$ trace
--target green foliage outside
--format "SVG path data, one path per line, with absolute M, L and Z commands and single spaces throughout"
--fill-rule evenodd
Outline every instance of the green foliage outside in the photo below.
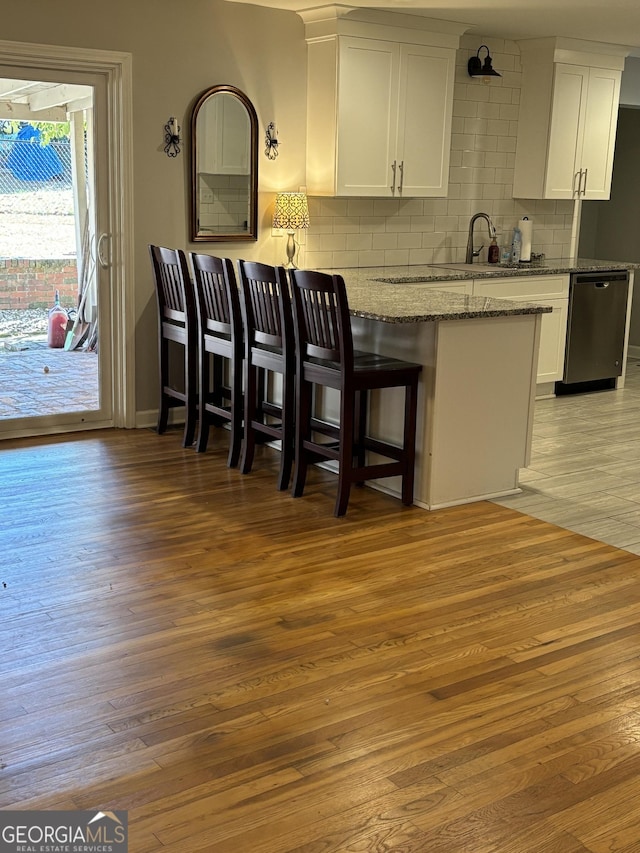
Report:
M 40 130 L 42 137 L 42 144 L 46 145 L 55 140 L 68 140 L 70 135 L 70 126 L 69 122 L 52 122 L 37 121 L 28 123 Z M 8 121 L 11 128 L 10 133 L 17 133 L 21 125 L 25 123 L 20 121 Z

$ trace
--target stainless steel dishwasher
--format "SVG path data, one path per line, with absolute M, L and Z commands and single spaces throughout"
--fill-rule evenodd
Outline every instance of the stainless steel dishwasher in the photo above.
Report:
M 614 387 L 616 377 L 622 375 L 624 342 L 629 284 L 629 275 L 627 271 L 602 271 L 572 274 L 570 281 L 567 336 L 563 382 L 556 383 L 556 392 L 569 392 L 573 390 L 588 390 L 590 383 L 592 387 Z

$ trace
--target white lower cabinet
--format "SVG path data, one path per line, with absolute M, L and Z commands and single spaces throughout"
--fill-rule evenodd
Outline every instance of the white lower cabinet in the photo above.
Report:
M 537 380 L 539 384 L 563 380 L 564 360 L 568 310 L 568 299 L 564 299 L 550 300 L 544 303 L 551 306 L 553 310 L 551 314 L 543 314 L 542 318 Z
M 489 296 L 550 306 L 553 312 L 542 314 L 537 380 L 538 385 L 558 381 L 563 378 L 568 309 L 569 276 L 524 276 L 473 280 L 473 295 Z
M 491 297 L 550 306 L 553 312 L 541 315 L 540 341 L 537 376 L 537 385 L 543 385 L 563 380 L 568 313 L 569 275 L 549 276 L 534 276 L 515 276 L 480 279 L 442 280 L 420 282 L 420 286 L 436 290 L 478 296 Z

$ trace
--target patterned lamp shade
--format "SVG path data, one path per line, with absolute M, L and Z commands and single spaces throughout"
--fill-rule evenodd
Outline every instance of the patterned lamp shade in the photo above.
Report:
M 273 223 L 274 228 L 289 230 L 304 229 L 309 227 L 309 215 L 307 197 L 305 193 L 297 192 L 283 192 L 276 195 Z

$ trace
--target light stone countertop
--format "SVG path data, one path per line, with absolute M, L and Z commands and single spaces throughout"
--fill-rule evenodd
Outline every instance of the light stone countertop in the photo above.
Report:
M 447 320 L 543 313 L 551 313 L 552 307 L 495 298 L 469 295 L 436 290 L 430 285 L 421 286 L 421 282 L 465 280 L 486 278 L 568 274 L 573 272 L 639 269 L 640 264 L 581 259 L 568 260 L 548 260 L 541 266 L 504 267 L 500 265 L 475 264 L 421 265 L 335 269 L 324 269 L 323 272 L 343 275 L 349 299 L 350 312 L 353 316 L 393 323 L 414 323 Z

